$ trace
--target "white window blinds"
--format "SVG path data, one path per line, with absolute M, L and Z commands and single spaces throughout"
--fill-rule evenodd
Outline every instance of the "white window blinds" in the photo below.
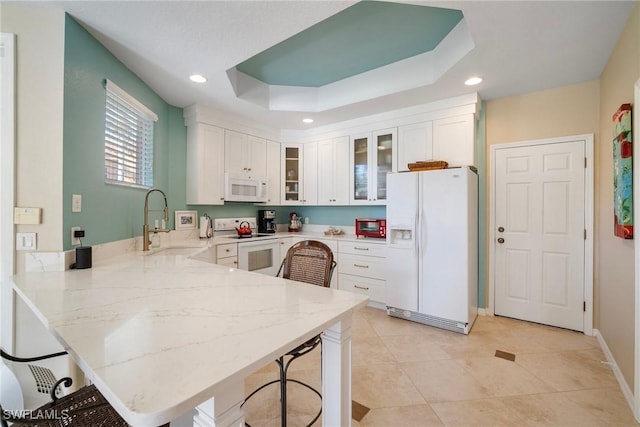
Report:
M 157 115 L 112 82 L 107 79 L 106 84 L 105 144 L 105 165 L 104 176 L 105 182 L 109 183 L 149 188 L 153 187 L 153 140 L 154 122 L 158 119 Z

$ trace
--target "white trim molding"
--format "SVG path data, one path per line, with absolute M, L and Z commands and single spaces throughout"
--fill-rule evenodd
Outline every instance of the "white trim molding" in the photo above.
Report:
M 15 246 L 14 241 L 13 208 L 15 204 L 15 55 L 15 34 L 0 33 L 0 174 L 1 178 L 0 209 L 0 283 L 14 272 L 14 254 Z M 14 324 L 14 292 L 7 286 L 1 286 L 0 291 L 0 344 L 7 352 L 13 352 L 15 343 Z
M 606 359 L 606 364 L 610 366 L 618 382 L 622 392 L 630 407 L 633 408 L 634 404 L 634 397 L 630 387 L 625 380 L 623 375 L 616 362 L 614 357 L 604 339 L 598 330 L 594 328 L 594 334 Z
M 634 387 L 634 397 L 632 406 L 635 419 L 640 423 L 640 238 L 634 237 L 635 259 L 635 322 Z M 640 149 L 638 146 L 639 139 L 633 146 L 633 168 L 635 172 L 633 175 L 633 196 L 635 200 L 633 214 L 637 221 L 640 217 L 640 172 Z M 632 131 L 634 134 L 632 137 L 637 140 L 640 129 L 640 113 L 638 109 L 640 105 L 640 77 L 634 85 L 634 105 Z

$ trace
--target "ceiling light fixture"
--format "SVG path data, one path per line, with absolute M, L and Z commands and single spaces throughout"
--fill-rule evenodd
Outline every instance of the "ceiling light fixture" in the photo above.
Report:
M 194 74 L 189 77 L 191 81 L 198 83 L 204 83 L 208 80 L 203 76 L 198 74 Z
M 307 124 L 315 122 L 314 121 L 314 120 L 310 118 L 305 118 L 301 121 L 303 121 L 303 123 L 307 123 Z
M 470 78 L 465 81 L 465 85 L 470 86 L 476 85 L 482 82 L 484 80 L 480 77 L 476 76 Z

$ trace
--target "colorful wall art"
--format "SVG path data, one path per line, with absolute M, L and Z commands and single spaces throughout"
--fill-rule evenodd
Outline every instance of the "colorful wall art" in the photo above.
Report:
M 625 239 L 633 239 L 633 198 L 632 141 L 631 118 L 631 104 L 622 104 L 613 116 L 613 123 L 614 127 L 613 136 L 613 167 L 614 189 L 614 232 L 615 236 Z

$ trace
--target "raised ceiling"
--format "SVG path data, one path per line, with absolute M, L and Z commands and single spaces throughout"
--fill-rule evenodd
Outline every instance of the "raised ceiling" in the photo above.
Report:
M 170 104 L 180 107 L 201 104 L 220 112 L 220 116 L 267 128 L 296 130 L 308 128 L 301 120 L 310 113 L 303 111 L 271 110 L 268 105 L 248 101 L 254 95 L 249 91 L 238 97 L 229 73 L 238 64 L 352 6 L 355 1 L 263 1 L 45 1 L 37 5 L 65 10 L 86 28 L 121 61 Z M 337 88 L 329 95 L 334 106 L 321 111 L 316 106 L 313 127 L 475 92 L 487 100 L 563 86 L 598 79 L 637 1 L 453 1 L 394 1 L 400 3 L 460 10 L 464 17 L 452 33 L 462 26 L 460 38 L 472 40 L 472 46 L 467 42 L 463 50 L 470 50 L 443 73 L 437 67 L 429 71 L 440 75 L 410 88 L 399 84 L 408 79 L 404 72 L 367 72 L 367 84 L 361 84 L 362 98 L 371 90 L 384 88 L 369 98 L 341 102 L 342 91 Z M 484 77 L 484 83 L 474 88 L 464 86 L 464 79 L 476 74 Z M 196 72 L 209 78 L 203 85 L 190 82 L 187 77 Z M 357 75 L 329 85 L 355 87 Z M 406 66 L 419 75 L 426 65 L 418 61 Z M 402 22 L 389 22 L 389 26 L 402 26 Z M 22 6 L 36 2 L 16 2 Z M 412 57 L 396 63 L 411 62 Z M 0 8 L 9 1 L 1 0 Z
M 251 57 L 236 66 L 237 70 L 270 85 L 319 87 L 417 55 L 433 50 L 458 23 L 463 16 L 460 10 L 385 2 L 364 1 L 354 5 Z

